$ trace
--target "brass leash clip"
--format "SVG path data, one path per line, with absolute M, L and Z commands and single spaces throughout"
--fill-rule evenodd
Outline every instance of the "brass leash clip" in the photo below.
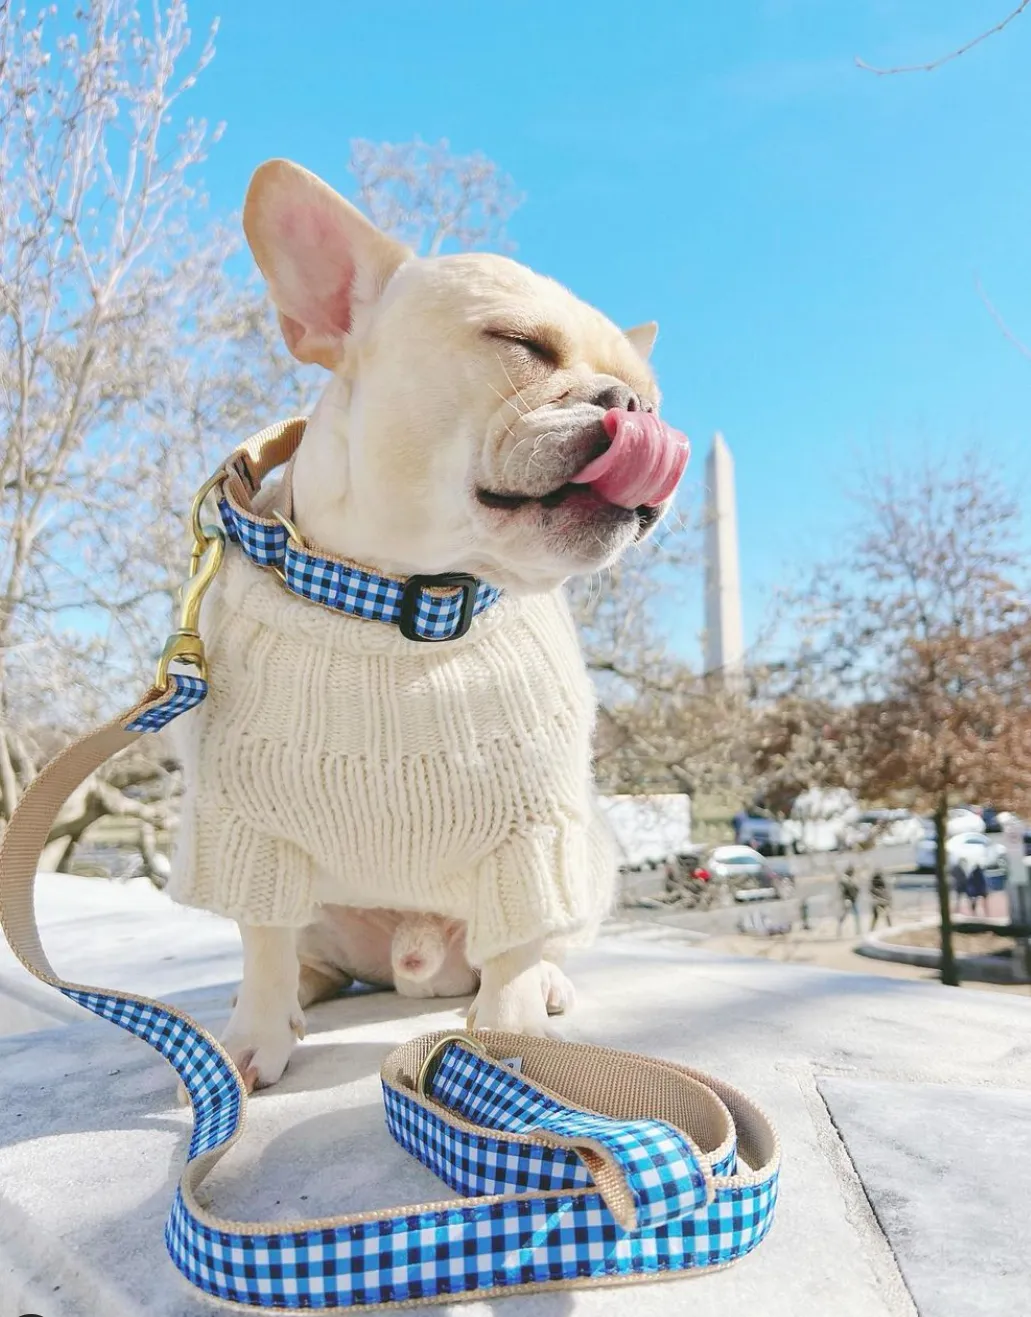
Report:
M 225 546 L 225 533 L 221 528 L 209 525 L 202 528 L 204 546 L 198 555 L 196 540 L 191 559 L 191 574 L 179 591 L 179 627 L 168 637 L 158 663 L 155 685 L 158 690 L 167 690 L 169 683 L 169 665 L 174 661 L 186 663 L 196 668 L 201 679 L 206 680 L 208 675 L 204 645 L 199 633 L 199 615 L 201 603 L 206 592 L 215 578 L 224 558 Z

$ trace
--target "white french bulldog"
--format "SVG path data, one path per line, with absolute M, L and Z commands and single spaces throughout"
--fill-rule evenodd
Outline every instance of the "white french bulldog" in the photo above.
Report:
M 538 1033 L 572 1000 L 572 989 L 545 951 L 600 924 L 611 899 L 614 866 L 597 830 L 590 764 L 593 698 L 560 586 L 572 575 L 601 569 L 653 529 L 666 510 L 688 458 L 687 441 L 657 418 L 657 385 L 647 364 L 656 326 L 623 331 L 557 284 L 508 259 L 482 253 L 421 259 L 380 231 L 322 181 L 294 164 L 273 160 L 257 170 L 247 195 L 243 225 L 294 357 L 332 372 L 292 463 L 291 516 L 305 544 L 393 579 L 453 572 L 468 573 L 504 592 L 460 640 L 420 646 L 382 622 L 338 615 L 292 595 L 233 551 L 204 609 L 213 685 L 206 705 L 182 720 L 187 790 L 173 896 L 235 916 L 242 930 L 245 974 L 224 1040 L 251 1088 L 276 1082 L 303 1027 L 302 1005 L 331 993 L 364 965 L 379 965 L 410 995 L 472 990 L 480 982 L 469 1026 Z M 190 890 L 190 871 L 205 863 L 205 848 L 232 868 L 278 857 L 284 885 L 304 870 L 308 905 L 277 921 L 240 895 L 215 901 Z M 363 646 L 365 696 L 339 688 L 351 671 L 274 694 L 293 710 L 276 732 L 264 698 L 240 692 L 299 635 L 327 658 L 319 673 Z M 348 785 L 366 751 L 385 795 L 371 795 L 382 817 L 348 826 L 365 807 Z M 455 784 L 453 807 L 413 763 L 443 763 Z M 451 748 L 419 756 L 438 723 Z M 467 695 L 481 713 L 456 715 Z M 293 776 L 275 767 L 300 754 Z M 247 783 L 232 777 L 246 759 Z

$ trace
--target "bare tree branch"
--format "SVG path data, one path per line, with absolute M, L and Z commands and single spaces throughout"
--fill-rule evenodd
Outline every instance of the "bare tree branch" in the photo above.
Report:
M 906 66 L 880 67 L 871 65 L 857 56 L 854 60 L 856 66 L 864 71 L 870 72 L 878 76 L 890 76 L 918 72 L 931 72 L 960 57 L 986 40 L 1002 31 L 1024 12 L 1031 0 L 1023 0 L 1005 17 L 993 27 L 982 32 L 966 43 L 943 56 L 930 62 Z
M 503 251 L 511 246 L 505 235 L 505 224 L 521 200 L 511 180 L 481 153 L 464 156 L 453 154 L 446 139 L 432 145 L 416 140 L 400 144 L 356 140 L 351 143 L 350 171 L 356 179 L 360 201 L 378 227 L 404 241 L 422 255 L 437 256 L 447 244 L 460 251 L 486 246 Z
M 1027 359 L 1031 361 L 1031 349 L 1015 335 L 988 296 L 979 277 L 975 282 L 978 294 L 995 322 L 1007 340 Z

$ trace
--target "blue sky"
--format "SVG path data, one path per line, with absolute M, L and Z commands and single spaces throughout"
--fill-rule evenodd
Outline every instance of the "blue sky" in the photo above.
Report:
M 624 325 L 655 317 L 662 328 L 655 355 L 668 417 L 696 443 L 685 498 L 698 497 L 710 434 L 722 428 L 737 460 L 746 635 L 755 635 L 774 588 L 797 581 L 809 561 L 833 555 L 864 467 L 926 459 L 953 467 L 970 446 L 999 464 L 1017 493 L 1031 488 L 1031 364 L 1006 342 L 975 292 L 978 276 L 1016 333 L 1031 338 L 1031 10 L 999 36 L 935 73 L 880 79 L 853 67 L 855 54 L 875 63 L 915 62 L 944 53 L 1005 14 L 1008 0 L 972 5 L 966 0 L 741 0 L 726 6 L 695 0 L 572 3 L 436 0 L 432 3 L 252 0 L 246 4 L 192 0 L 195 29 L 221 15 L 217 58 L 191 95 L 190 110 L 228 125 L 205 170 L 212 202 L 220 211 L 239 207 L 252 168 L 269 155 L 291 156 L 346 191 L 349 139 L 449 139 L 457 152 L 482 150 L 511 175 L 527 199 L 509 226 L 518 258 L 559 279 Z M 671 623 L 689 653 L 701 622 L 701 576 Z

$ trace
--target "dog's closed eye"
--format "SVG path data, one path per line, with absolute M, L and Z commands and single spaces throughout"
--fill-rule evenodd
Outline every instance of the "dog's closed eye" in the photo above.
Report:
M 538 361 L 553 367 L 558 367 L 560 360 L 560 353 L 557 347 L 542 335 L 531 335 L 521 334 L 518 330 L 498 329 L 488 329 L 483 332 L 488 339 L 507 344 L 523 352 Z

